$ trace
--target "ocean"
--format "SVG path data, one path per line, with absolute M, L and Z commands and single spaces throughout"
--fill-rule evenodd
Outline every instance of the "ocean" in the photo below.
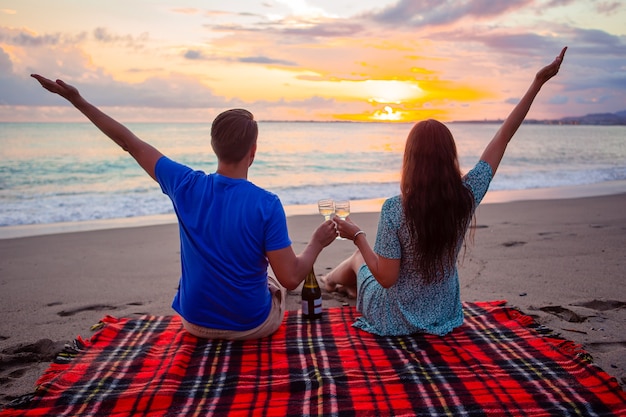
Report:
M 89 123 L 0 123 L 0 237 L 4 228 L 25 225 L 68 224 L 109 219 L 130 221 L 173 213 L 171 203 L 156 183 L 147 176 L 130 157 Z M 260 122 L 257 157 L 249 172 L 249 180 L 277 194 L 290 213 L 316 213 L 315 202 L 322 198 L 380 201 L 399 192 L 399 181 L 404 143 L 412 124 L 372 123 Z M 560 189 L 598 184 L 616 184 L 623 192 L 626 178 L 626 126 L 583 126 L 524 124 L 514 137 L 490 189 L 490 193 L 523 191 L 530 196 L 536 190 L 552 189 L 555 196 Z M 127 126 L 141 138 L 155 146 L 171 158 L 208 173 L 215 171 L 217 161 L 210 147 L 210 124 L 132 123 Z M 449 127 L 456 140 L 462 172 L 471 169 L 500 125 L 484 123 L 449 123 Z

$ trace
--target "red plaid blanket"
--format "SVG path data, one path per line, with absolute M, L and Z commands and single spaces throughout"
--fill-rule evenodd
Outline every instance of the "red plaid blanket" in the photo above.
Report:
M 184 331 L 177 316 L 145 316 L 135 319 L 105 317 L 103 328 L 88 341 L 77 340 L 73 349 L 64 352 L 41 378 L 33 395 L 4 409 L 0 416 L 123 416 L 256 415 L 279 416 L 345 415 L 518 416 L 626 416 L 626 394 L 612 378 L 586 360 L 586 355 L 572 344 L 533 324 L 531 318 L 499 302 L 464 304 L 466 323 L 448 336 L 417 335 L 401 337 L 377 337 L 350 326 L 357 314 L 353 308 L 333 308 L 326 311 L 322 320 L 312 323 L 302 320 L 300 312 L 289 312 L 277 334 L 263 340 L 240 342 L 197 339 Z

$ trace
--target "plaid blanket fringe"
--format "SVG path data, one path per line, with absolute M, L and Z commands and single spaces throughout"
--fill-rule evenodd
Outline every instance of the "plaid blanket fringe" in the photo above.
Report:
M 377 337 L 350 326 L 358 314 L 353 308 L 330 308 L 321 321 L 309 322 L 302 319 L 300 312 L 289 312 L 279 331 L 271 337 L 255 341 L 201 340 L 185 332 L 177 316 L 144 316 L 136 319 L 104 317 L 90 341 L 78 338 L 63 351 L 40 378 L 34 393 L 7 406 L 0 416 L 78 415 L 83 416 L 185 416 L 189 415 L 338 416 L 364 415 L 459 416 L 626 416 L 626 395 L 616 380 L 591 363 L 591 357 L 581 347 L 540 325 L 517 309 L 505 306 L 505 301 L 464 303 L 465 324 L 447 336 L 417 335 L 397 337 Z

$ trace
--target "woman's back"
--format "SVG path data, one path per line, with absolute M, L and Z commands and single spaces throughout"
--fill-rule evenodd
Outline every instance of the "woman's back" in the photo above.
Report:
M 411 237 L 405 244 L 412 246 L 413 255 L 409 258 L 414 264 L 415 269 L 420 271 L 423 280 L 431 282 L 448 270 L 454 267 L 458 242 L 465 234 L 474 209 L 474 198 L 463 182 L 459 166 L 456 145 L 451 132 L 444 124 L 436 120 L 430 119 L 416 123 L 407 136 L 405 148 L 401 182 L 402 203 L 406 228 Z
M 454 261 L 452 268 L 446 268 L 443 274 L 430 280 L 425 280 L 422 273 L 415 268 L 415 246 L 411 244 L 412 237 L 407 228 L 401 196 L 395 196 L 385 201 L 382 208 L 374 250 L 377 254 L 386 258 L 400 260 L 400 270 L 397 282 L 387 289 L 379 285 L 365 264 L 359 271 L 357 279 L 358 285 L 357 309 L 364 315 L 356 321 L 355 326 L 372 333 L 383 335 L 397 335 L 424 332 L 443 335 L 462 324 L 463 318 L 460 301 L 458 272 Z M 473 170 L 468 173 L 463 182 L 473 195 L 477 206 L 485 195 L 492 177 L 491 167 L 481 160 Z M 463 242 L 462 236 L 456 243 L 454 255 L 458 254 Z

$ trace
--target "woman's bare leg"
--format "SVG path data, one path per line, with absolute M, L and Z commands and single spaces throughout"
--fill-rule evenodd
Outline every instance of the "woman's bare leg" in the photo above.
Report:
M 357 250 L 321 279 L 324 289 L 329 292 L 339 291 L 340 292 L 345 293 L 352 298 L 356 298 L 357 292 L 357 273 L 361 266 L 365 263 L 360 251 Z

